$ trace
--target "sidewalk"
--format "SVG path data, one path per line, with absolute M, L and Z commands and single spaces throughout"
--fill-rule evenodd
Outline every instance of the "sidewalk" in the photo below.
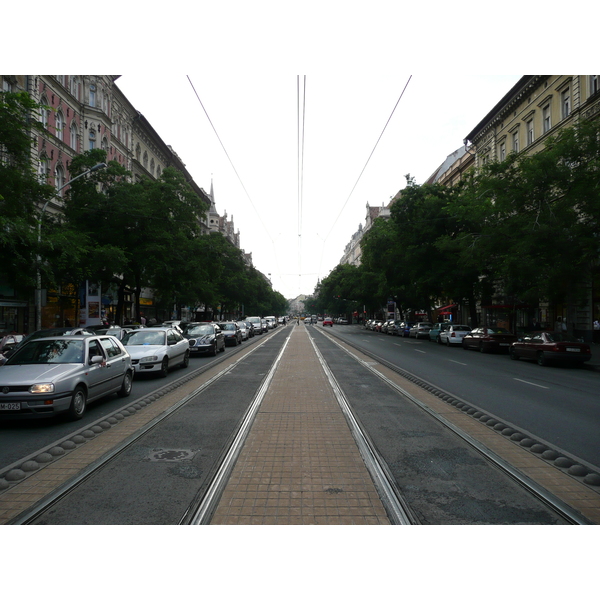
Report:
M 305 327 L 294 325 L 289 344 L 282 358 L 211 521 L 212 525 L 239 524 L 389 524 L 388 518 L 345 419 L 311 344 Z

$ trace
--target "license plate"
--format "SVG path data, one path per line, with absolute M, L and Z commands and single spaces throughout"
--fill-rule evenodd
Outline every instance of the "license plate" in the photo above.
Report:
M 0 403 L 0 410 L 20 410 L 22 405 L 18 402 L 14 402 L 12 403 Z
M 580 352 L 580 349 L 578 348 L 567 348 L 566 350 L 569 352 Z

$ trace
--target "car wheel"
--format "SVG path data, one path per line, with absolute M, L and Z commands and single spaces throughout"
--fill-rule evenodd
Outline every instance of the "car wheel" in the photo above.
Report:
M 167 377 L 169 368 L 169 362 L 167 357 L 164 357 L 163 362 L 162 360 L 161 367 L 159 373 L 159 377 L 163 378 Z
M 510 348 L 509 351 L 509 355 L 512 360 L 519 360 L 520 357 L 517 355 L 513 348 Z
M 117 392 L 119 397 L 126 397 L 131 394 L 133 381 L 133 376 L 131 372 L 127 371 L 124 376 L 123 380 L 122 385 L 119 391 Z
M 547 359 L 545 358 L 543 353 L 542 352 L 538 352 L 537 357 L 537 364 L 541 366 L 546 366 L 548 363 Z
M 216 356 L 217 354 L 217 343 L 216 340 L 213 348 L 212 355 L 212 356 Z
M 189 365 L 190 355 L 189 351 L 186 351 L 182 364 L 181 363 L 181 368 L 187 368 Z
M 468 350 L 469 349 L 467 344 L 466 344 L 463 339 L 463 342 L 461 343 L 462 347 L 464 350 Z
M 446 346 L 449 347 L 450 347 L 450 342 L 448 336 L 446 339 Z
M 484 353 L 487 351 L 484 346 L 483 342 L 480 342 L 479 347 L 479 352 Z
M 441 337 L 438 335 L 436 338 L 436 342 L 441 345 L 442 344 Z
M 221 348 L 220 347 L 220 352 L 224 352 L 225 350 L 225 345 L 224 342 Z
M 84 387 L 79 386 L 73 391 L 71 403 L 68 410 L 69 416 L 72 420 L 77 420 L 81 419 L 84 415 L 86 411 L 87 405 L 87 393 Z

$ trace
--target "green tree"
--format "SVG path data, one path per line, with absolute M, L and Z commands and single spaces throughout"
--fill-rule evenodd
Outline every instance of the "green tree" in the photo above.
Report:
M 29 132 L 43 130 L 35 116 L 40 107 L 25 92 L 17 93 L 0 92 L 0 248 L 4 257 L 9 259 L 0 262 L 0 281 L 22 292 L 34 287 L 37 257 L 39 251 L 37 240 L 40 207 L 54 195 L 54 188 L 39 180 L 31 162 L 33 138 Z

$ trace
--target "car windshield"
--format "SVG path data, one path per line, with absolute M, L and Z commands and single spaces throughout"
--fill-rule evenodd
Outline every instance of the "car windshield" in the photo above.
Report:
M 40 340 L 34 340 L 26 344 L 4 364 L 9 365 L 83 363 L 84 357 L 84 344 L 83 340 L 66 340 L 42 339 Z
M 470 328 L 467 326 L 458 325 L 456 326 L 452 326 L 453 331 L 470 331 Z
M 564 342 L 577 343 L 581 343 L 582 340 L 577 339 L 569 334 L 558 332 L 552 333 L 546 333 L 546 337 L 549 342 Z
M 185 331 L 185 335 L 196 336 L 203 336 L 215 333 L 214 332 L 214 327 L 211 325 L 198 325 L 194 326 L 188 326 Z
M 221 327 L 226 331 L 235 331 L 236 329 L 236 328 L 235 324 L 231 323 L 226 323 Z
M 510 333 L 507 329 L 500 327 L 497 327 L 493 328 L 487 328 L 486 333 L 489 334 L 510 334 Z
M 138 345 L 165 345 L 166 341 L 165 337 L 167 332 L 161 331 L 156 331 L 144 329 L 132 331 L 125 335 L 122 341 L 123 344 L 131 346 Z

